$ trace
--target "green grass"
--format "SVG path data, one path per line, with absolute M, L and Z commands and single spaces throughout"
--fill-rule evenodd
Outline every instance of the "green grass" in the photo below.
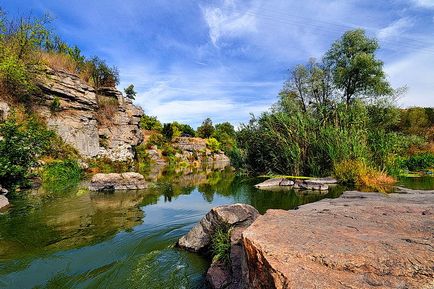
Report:
M 41 176 L 42 176 L 42 184 L 43 188 L 49 192 L 54 193 L 61 193 L 67 191 L 76 187 L 80 181 L 83 175 L 82 170 L 78 164 L 76 160 L 68 160 L 62 161 L 58 160 L 60 161 L 55 161 L 44 166 Z
M 220 261 L 229 264 L 230 262 L 230 255 L 231 243 L 230 239 L 231 233 L 231 228 L 228 224 L 224 224 L 217 227 L 212 237 L 212 241 L 211 245 L 213 261 L 214 262 Z
M 312 179 L 316 179 L 313 177 L 299 176 L 283 175 L 260 175 L 259 178 L 280 178 L 297 179 L 307 179 L 305 180 Z

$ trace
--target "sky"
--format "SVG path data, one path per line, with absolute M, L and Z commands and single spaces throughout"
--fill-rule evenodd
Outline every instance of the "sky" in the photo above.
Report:
M 180 121 L 196 127 L 207 117 L 211 117 L 214 123 L 229 121 L 235 125 L 247 122 L 251 113 L 257 115 L 266 110 L 277 100 L 277 95 L 288 75 L 288 69 L 299 63 L 306 63 L 311 56 L 319 59 L 335 40 L 349 29 L 364 28 L 369 36 L 378 38 L 380 45 L 378 56 L 384 63 L 384 68 L 390 81 L 395 88 L 407 85 L 407 92 L 399 100 L 400 107 L 421 106 L 434 107 L 434 0 L 244 0 L 55 0 L 0 0 L 0 6 L 11 16 L 49 13 L 54 19 L 52 27 L 67 43 L 78 45 L 86 56 L 98 55 L 119 68 L 121 80 L 119 88 L 134 84 L 138 94 L 135 102 L 141 106 L 147 114 L 156 116 L 163 122 Z

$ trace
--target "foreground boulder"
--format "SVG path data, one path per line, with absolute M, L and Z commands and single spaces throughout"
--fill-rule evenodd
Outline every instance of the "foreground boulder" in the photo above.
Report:
M 111 173 L 107 174 L 99 173 L 94 175 L 89 186 L 89 190 L 94 191 L 102 191 L 125 190 L 138 190 L 147 188 L 148 184 L 145 180 L 144 176 L 138 173 L 132 172 L 128 172 L 126 173 Z
M 177 245 L 182 248 L 192 252 L 199 252 L 208 249 L 211 243 L 211 239 L 216 229 L 222 225 L 228 225 L 234 228 L 239 227 L 247 227 L 259 216 L 259 212 L 252 206 L 245 204 L 233 204 L 231 205 L 227 205 L 216 207 L 206 214 L 199 223 L 194 226 L 187 234 L 179 239 Z
M 9 202 L 7 198 L 3 195 L 0 195 L 0 209 L 4 208 L 8 206 L 9 206 Z
M 228 288 L 239 289 L 243 287 L 242 282 L 246 277 L 242 273 L 247 271 L 245 261 L 244 254 L 242 248 L 241 240 L 242 232 L 259 216 L 259 212 L 252 206 L 244 204 L 234 204 L 214 208 L 194 227 L 190 231 L 189 233 L 181 238 L 176 245 L 190 251 L 197 252 L 208 253 L 215 230 L 222 225 L 229 225 L 231 228 L 231 247 L 230 254 L 231 264 L 226 264 L 219 261 L 213 262 L 207 272 L 206 280 L 212 289 L 219 289 Z
M 264 215 L 259 217 L 251 226 L 244 231 L 242 241 L 247 260 L 247 288 L 323 288 L 419 288 L 423 289 L 434 288 L 434 193 L 416 194 L 392 194 L 388 196 L 375 193 L 345 192 L 339 199 L 328 199 L 302 206 L 295 211 L 270 210 Z

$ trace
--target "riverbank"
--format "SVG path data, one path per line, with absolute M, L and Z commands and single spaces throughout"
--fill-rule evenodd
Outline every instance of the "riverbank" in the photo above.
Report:
M 405 193 L 384 194 L 349 191 L 336 199 L 327 199 L 301 206 L 296 210 L 268 210 L 265 214 L 258 217 L 242 234 L 241 240 L 243 253 L 235 255 L 246 259 L 240 261 L 235 259 L 240 268 L 227 268 L 227 272 L 223 273 L 212 266 L 208 273 L 208 280 L 216 280 L 211 288 L 235 288 L 233 284 L 240 288 L 240 280 L 231 280 L 230 272 L 243 271 L 237 276 L 244 276 L 242 281 L 244 288 L 405 288 L 432 288 L 434 273 L 433 233 L 434 229 L 434 191 L 418 191 L 405 189 Z M 238 247 L 232 244 L 231 259 Z M 222 276 L 230 280 L 221 281 Z

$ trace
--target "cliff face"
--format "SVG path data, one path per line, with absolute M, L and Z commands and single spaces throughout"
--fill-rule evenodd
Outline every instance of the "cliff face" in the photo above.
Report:
M 75 75 L 62 71 L 57 71 L 47 68 L 37 81 L 42 91 L 42 97 L 35 107 L 35 111 L 46 119 L 48 126 L 59 134 L 65 142 L 73 146 L 85 158 L 104 156 L 114 160 L 126 160 L 134 157 L 133 147 L 141 143 L 143 137 L 139 125 L 140 118 L 143 114 L 142 109 L 133 105 L 129 99 L 125 99 L 119 91 L 114 88 L 104 88 L 97 91 Z

